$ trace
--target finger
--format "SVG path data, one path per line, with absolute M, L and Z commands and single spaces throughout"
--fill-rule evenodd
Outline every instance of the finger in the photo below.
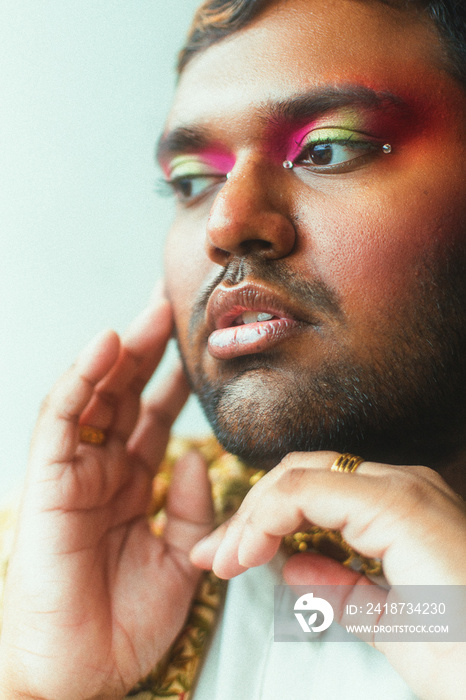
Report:
M 120 343 L 118 336 L 114 331 L 104 331 L 96 336 L 80 354 L 75 364 L 60 378 L 43 404 L 35 430 L 31 446 L 31 462 L 67 462 L 73 459 L 79 439 L 78 424 L 81 414 L 93 393 L 96 385 L 110 370 L 116 361 L 119 353 Z
M 214 557 L 212 568 L 215 574 L 221 578 L 228 579 L 232 578 L 244 572 L 248 567 L 241 564 L 239 558 L 239 548 L 242 540 L 243 528 L 242 522 L 234 517 L 231 520 L 228 528 Z
M 304 521 L 326 528 L 339 530 L 350 544 L 368 556 L 381 557 L 382 552 L 367 551 L 371 538 L 364 537 L 365 530 L 372 521 L 382 514 L 383 504 L 387 504 L 386 484 L 384 480 L 373 480 L 369 476 L 349 474 L 304 468 L 293 468 L 286 472 L 266 490 L 243 517 L 245 522 L 238 552 L 239 561 L 244 566 L 257 566 L 269 560 L 274 554 L 281 539 L 284 535 L 299 529 Z
M 239 509 L 237 517 L 243 524 L 237 555 L 239 563 L 244 567 L 257 566 L 264 563 L 274 556 L 284 535 L 299 529 L 304 521 L 310 522 L 336 530 L 342 530 L 348 522 L 348 507 L 351 512 L 351 503 L 347 503 L 347 509 L 342 511 L 340 500 L 342 493 L 348 502 L 351 493 L 358 500 L 363 491 L 360 484 L 366 485 L 370 478 L 379 473 L 377 469 L 380 465 L 364 462 L 359 466 L 355 489 L 355 474 L 332 471 L 331 467 L 340 454 L 333 452 L 316 452 L 312 453 L 290 453 L 270 472 L 253 487 Z M 320 483 L 324 499 L 319 511 L 317 507 L 314 490 Z M 385 490 L 386 484 L 380 485 L 380 479 L 374 483 Z M 223 552 L 223 555 L 232 557 L 232 553 Z M 314 513 L 313 508 L 317 508 L 314 520 Z M 227 548 L 224 542 L 223 549 Z
M 249 514 L 255 509 L 255 504 L 261 500 L 262 494 L 266 493 L 281 476 L 286 469 L 285 465 L 278 465 L 258 481 L 246 496 L 238 512 L 229 520 L 218 528 L 195 547 L 191 553 L 192 560 L 196 565 L 206 569 L 211 569 L 221 578 L 231 578 L 243 572 L 249 567 L 264 563 L 274 556 L 280 544 L 281 537 L 269 537 L 267 533 L 260 533 L 261 545 L 259 552 L 261 560 L 256 564 L 254 558 L 259 540 L 256 541 L 257 532 L 245 529 Z M 320 453 L 320 458 L 325 457 L 333 463 L 337 453 Z M 247 556 L 243 557 L 243 550 L 247 552 Z M 268 550 L 264 554 L 264 546 Z M 323 468 L 321 462 L 318 468 Z
M 382 476 L 392 477 L 397 473 L 402 475 L 408 472 L 431 484 L 442 493 L 446 494 L 456 503 L 460 498 L 437 472 L 430 468 L 418 465 L 396 465 L 386 464 L 364 460 L 357 468 L 358 476 L 362 474 L 378 478 Z M 266 476 L 273 481 L 277 481 L 282 474 L 298 463 L 300 468 L 318 470 L 322 469 L 329 470 L 340 455 L 340 453 L 327 451 L 317 451 L 312 453 L 300 452 L 290 453 Z
M 112 370 L 96 387 L 96 391 L 83 415 L 83 421 L 103 429 L 112 429 L 112 433 L 118 435 L 124 440 L 129 436 L 137 419 L 140 395 L 159 363 L 171 334 L 172 324 L 172 316 L 170 303 L 162 297 L 155 305 L 146 308 L 131 324 L 122 337 L 122 343 L 118 360 Z
M 342 531 L 348 543 L 367 556 L 382 558 L 397 536 L 397 531 L 405 524 L 408 513 L 416 520 L 414 508 L 433 506 L 432 501 L 444 496 L 442 488 L 433 492 L 429 471 L 424 468 L 404 468 L 365 462 L 352 474 L 330 471 L 338 453 L 322 453 L 292 453 L 252 488 L 236 515 L 236 537 L 228 536 L 220 542 L 212 536 L 203 546 L 203 564 L 212 559 L 216 573 L 225 577 L 235 575 L 246 567 L 257 566 L 271 559 L 276 552 L 283 536 L 302 527 L 303 521 L 312 522 L 320 526 Z M 426 491 L 425 504 L 419 507 L 419 491 Z M 417 518 L 417 526 L 425 520 Z M 241 522 L 241 535 L 237 533 Z M 371 526 L 378 520 L 378 527 Z M 408 497 L 410 490 L 411 494 L 411 504 Z
M 150 472 L 154 473 L 165 453 L 171 427 L 185 403 L 190 393 L 190 389 L 180 363 L 178 363 L 172 372 L 159 387 L 154 388 L 152 395 L 147 398 L 142 407 L 140 417 L 128 443 L 128 452 L 143 463 Z
M 358 635 L 357 629 L 360 625 L 362 630 L 367 629 L 367 616 L 363 613 L 370 605 L 373 610 L 383 610 L 387 600 L 388 591 L 370 581 L 365 575 L 348 569 L 341 564 L 318 553 L 311 552 L 295 555 L 288 560 L 283 569 L 283 576 L 286 583 L 295 589 L 296 595 L 301 595 L 304 591 L 296 587 L 303 586 L 307 587 L 312 586 L 314 593 L 319 595 L 319 586 L 326 586 L 322 591 L 323 597 L 331 604 L 334 614 L 334 621 L 344 626 L 350 623 L 354 634 Z M 363 640 L 375 647 L 373 637 L 365 632 L 362 636 Z
M 344 566 L 340 563 L 328 557 L 316 552 L 307 552 L 293 555 L 285 564 L 282 571 L 285 582 L 291 586 L 332 585 L 343 585 L 347 586 L 360 585 L 373 585 L 365 576 Z
M 164 534 L 165 541 L 169 547 L 183 555 L 184 566 L 188 565 L 187 556 L 194 545 L 212 529 L 214 522 L 214 513 L 206 461 L 198 451 L 191 451 L 182 457 L 175 465 L 172 481 L 167 497 L 166 508 L 167 519 Z
M 147 307 L 130 325 L 123 335 L 122 340 L 123 348 L 137 360 L 138 368 L 137 378 L 141 383 L 141 391 L 150 378 L 164 353 L 166 345 L 171 336 L 173 324 L 173 317 L 170 303 L 163 295 Z
M 164 308 L 158 307 L 148 317 L 148 329 L 142 329 L 142 337 L 138 348 L 134 347 L 131 351 L 133 358 L 136 358 L 135 373 L 123 395 L 123 386 L 120 390 L 120 400 L 116 400 L 114 420 L 111 428 L 112 434 L 118 436 L 120 440 L 126 441 L 134 430 L 141 410 L 141 393 L 152 376 L 165 352 L 172 328 L 172 320 L 171 307 L 164 301 Z M 164 314 L 159 314 L 162 309 Z
M 207 570 L 211 570 L 213 567 L 213 563 L 215 555 L 228 529 L 229 520 L 218 527 L 209 535 L 200 540 L 192 549 L 190 555 L 190 559 L 194 565 Z
M 192 560 L 196 565 L 206 569 L 213 569 L 220 578 L 231 578 L 246 570 L 249 564 L 244 561 L 243 567 L 238 560 L 240 546 L 243 540 L 249 534 L 243 532 L 250 511 L 254 509 L 254 504 L 261 499 L 261 494 L 266 492 L 281 476 L 288 467 L 285 460 L 276 467 L 266 474 L 255 484 L 253 489 L 247 494 L 237 514 L 217 529 L 196 546 L 191 553 Z M 334 453 L 322 453 L 315 453 L 317 467 L 322 469 L 322 460 L 326 460 L 331 464 L 338 455 Z M 271 558 L 278 549 L 280 542 L 280 538 L 275 538 L 270 543 L 269 553 Z M 250 544 L 254 548 L 254 541 Z M 293 453 L 298 456 L 301 453 Z M 308 453 L 304 453 L 307 457 Z
M 195 565 L 208 570 L 212 569 L 219 578 L 229 579 L 247 570 L 240 565 L 236 554 L 241 537 L 242 525 L 234 516 L 230 519 L 221 525 L 211 534 L 196 545 L 191 552 L 190 558 Z
M 453 546 L 459 532 L 464 528 L 464 513 L 459 507 L 453 508 L 450 499 L 414 472 L 385 469 L 381 470 L 379 465 L 366 462 L 353 474 L 334 472 L 327 469 L 292 467 L 285 471 L 260 494 L 260 498 L 253 498 L 254 486 L 239 512 L 245 523 L 237 553 L 239 563 L 243 566 L 257 566 L 269 560 L 276 550 L 277 541 L 283 536 L 299 528 L 304 520 L 322 527 L 340 531 L 348 543 L 365 556 L 383 559 L 386 577 L 391 581 L 396 574 L 398 584 L 402 573 L 405 583 L 417 583 L 419 566 L 423 565 L 425 574 L 433 584 L 438 576 L 452 576 L 453 572 L 448 569 L 449 543 Z M 436 566 L 427 572 L 427 561 L 436 561 Z M 305 458 L 300 454 L 298 463 L 302 464 Z M 231 559 L 237 554 L 231 551 Z M 458 580 L 461 573 L 454 574 Z
M 149 305 L 154 305 L 158 304 L 161 299 L 168 298 L 166 291 L 166 285 L 164 277 L 157 280 L 151 293 Z

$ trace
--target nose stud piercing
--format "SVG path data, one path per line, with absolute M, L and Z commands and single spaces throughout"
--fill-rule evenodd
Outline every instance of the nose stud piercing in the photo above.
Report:
M 226 173 L 226 179 L 229 180 L 232 174 L 231 172 L 232 171 Z
M 382 145 L 382 150 L 385 154 L 389 154 L 392 152 L 392 148 L 391 144 L 387 144 L 389 143 Z
M 292 169 L 294 166 L 293 162 L 289 160 L 285 160 L 282 165 L 286 169 Z

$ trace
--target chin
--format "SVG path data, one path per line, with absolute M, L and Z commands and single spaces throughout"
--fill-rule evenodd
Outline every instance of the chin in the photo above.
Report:
M 343 423 L 341 409 L 355 416 L 354 399 L 355 392 L 339 391 L 340 399 L 336 399 L 336 393 L 327 380 L 322 381 L 323 387 L 313 386 L 313 380 L 303 381 L 303 372 L 296 376 L 289 372 L 283 372 L 263 366 L 259 369 L 244 369 L 229 381 L 213 384 L 204 380 L 197 392 L 202 406 L 217 438 L 224 448 L 255 467 L 267 468 L 276 465 L 287 453 L 295 451 L 336 450 L 349 450 L 350 443 L 354 448 L 361 443 L 361 428 L 359 424 L 350 429 L 347 424 L 342 435 Z M 341 394 L 346 394 L 346 409 L 342 407 Z M 341 410 L 336 410 L 336 402 Z
M 264 366 L 253 369 L 244 361 L 229 378 L 214 383 L 199 375 L 194 387 L 215 435 L 225 449 L 253 467 L 268 469 L 276 465 L 287 453 L 326 450 L 359 454 L 369 461 L 397 464 L 423 464 L 434 468 L 448 452 L 448 434 L 454 430 L 464 402 L 464 393 L 460 390 L 455 402 L 452 387 L 439 393 L 439 386 L 423 380 L 417 364 L 416 381 L 406 382 L 406 365 L 401 366 L 399 383 L 393 381 L 393 372 L 380 372 L 380 368 L 361 367 L 350 363 L 340 363 L 324 368 L 317 374 L 303 368 L 298 372 Z M 397 363 L 390 363 L 391 371 Z M 464 379 L 456 388 L 464 386 Z

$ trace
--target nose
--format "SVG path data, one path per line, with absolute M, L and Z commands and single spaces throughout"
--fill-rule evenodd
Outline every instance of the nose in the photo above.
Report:
M 277 172 L 277 166 L 266 166 L 251 162 L 235 169 L 214 200 L 207 225 L 206 248 L 209 258 L 216 263 L 225 266 L 235 257 L 244 257 L 253 252 L 269 260 L 283 258 L 290 254 L 295 245 L 296 233 L 288 209 L 286 190 L 282 178 L 291 176 L 287 171 Z

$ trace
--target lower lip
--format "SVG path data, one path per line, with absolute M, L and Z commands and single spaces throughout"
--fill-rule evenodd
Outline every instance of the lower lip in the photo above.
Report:
M 211 355 L 218 359 L 230 359 L 244 355 L 255 354 L 271 348 L 291 335 L 300 325 L 295 321 L 286 318 L 276 319 L 220 329 L 210 334 L 208 341 L 208 349 Z

